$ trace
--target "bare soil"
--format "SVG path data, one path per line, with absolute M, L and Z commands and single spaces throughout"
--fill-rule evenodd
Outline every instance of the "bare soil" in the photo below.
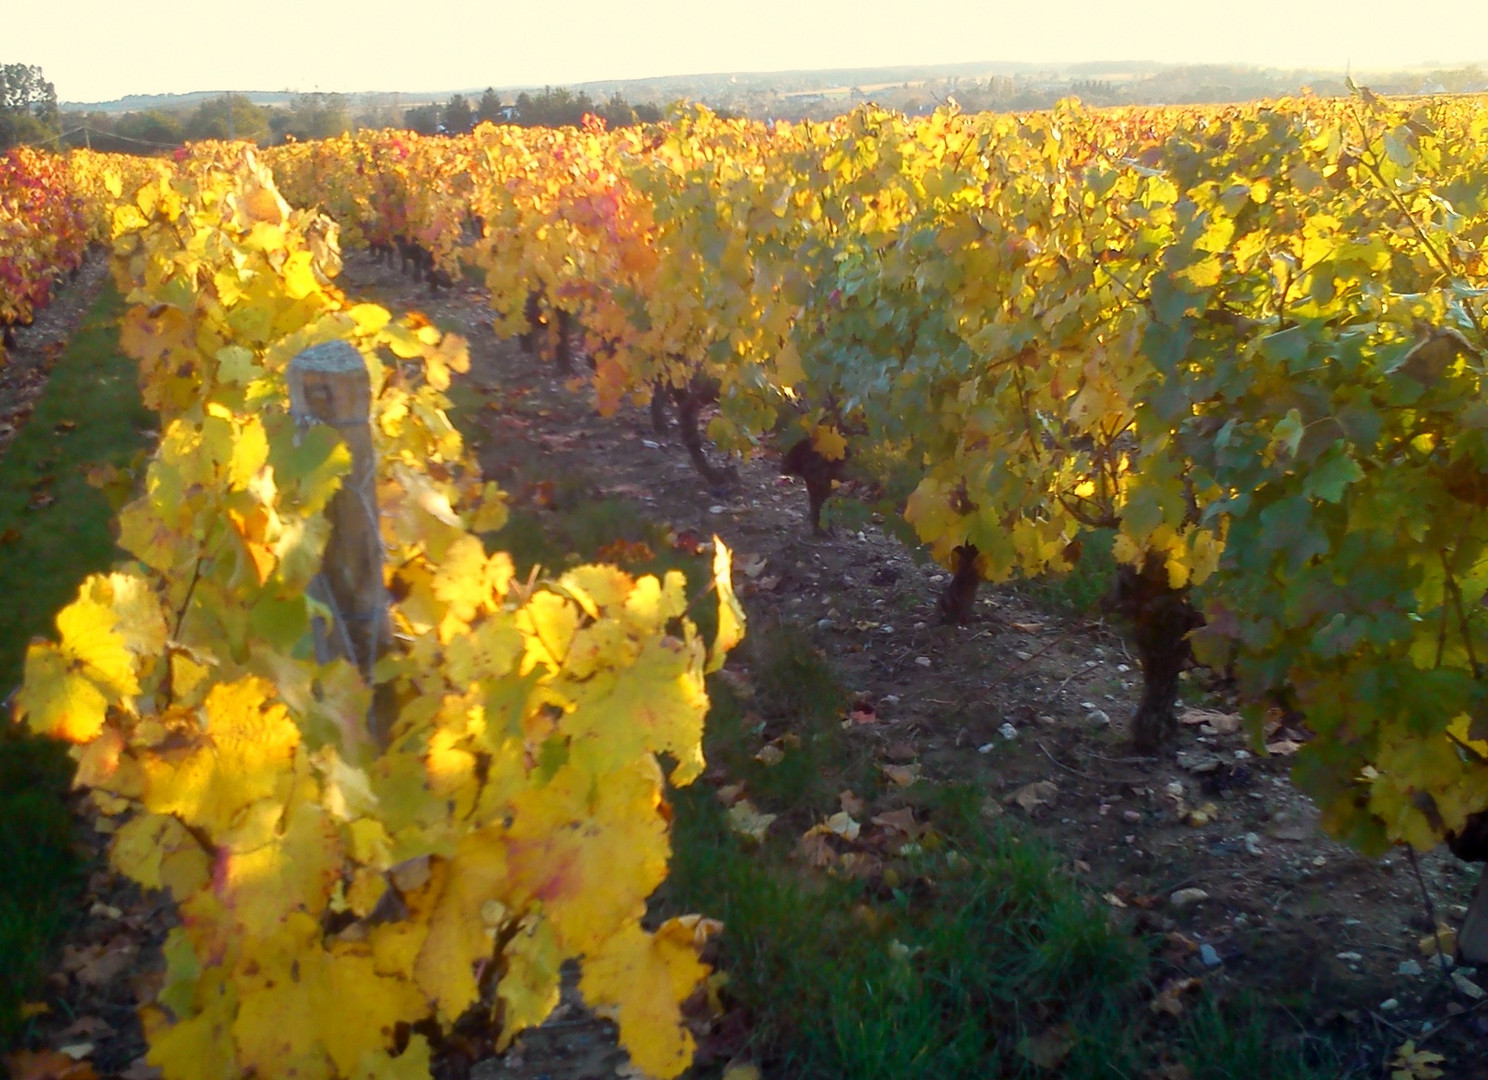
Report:
M 710 488 L 691 465 L 675 429 L 658 436 L 643 407 L 600 418 L 584 390 L 491 331 L 482 289 L 460 288 L 434 298 L 393 271 L 353 255 L 347 262 L 347 287 L 390 304 L 420 308 L 470 337 L 472 369 L 467 378 L 488 397 L 476 446 L 486 473 L 522 500 L 529 452 L 514 447 L 535 440 L 547 450 L 549 476 L 585 477 L 593 497 L 638 500 L 678 532 L 717 533 L 735 550 L 736 584 L 752 623 L 787 622 L 803 629 L 827 655 L 858 702 L 872 705 L 876 720 L 852 726 L 853 736 L 871 743 L 884 761 L 917 763 L 928 780 L 975 782 L 989 794 L 984 812 L 1026 818 L 1029 829 L 1054 845 L 1121 917 L 1168 936 L 1169 949 L 1209 982 L 1247 987 L 1263 1000 L 1310 1000 L 1309 1026 L 1372 1028 L 1373 1043 L 1397 1045 L 1408 1038 L 1448 1055 L 1452 1077 L 1488 1077 L 1488 1008 L 1450 982 L 1421 946 L 1432 931 L 1422 884 L 1440 924 L 1459 922 L 1480 872 L 1441 849 L 1419 858 L 1419 881 L 1407 852 L 1371 860 L 1319 833 L 1317 807 L 1291 784 L 1289 748 L 1306 733 L 1273 726 L 1267 742 L 1282 753 L 1259 754 L 1230 700 L 1206 690 L 1205 672 L 1192 671 L 1175 756 L 1133 758 L 1124 728 L 1141 694 L 1140 673 L 1119 628 L 1096 616 L 1064 617 L 1034 603 L 1027 588 L 982 586 L 976 621 L 964 627 L 939 624 L 936 600 L 949 575 L 876 527 L 812 537 L 803 484 L 781 474 L 776 453 L 736 463 L 741 481 L 725 492 Z M 533 1075 L 584 1076 L 546 1060 Z M 1456 970 L 1473 983 L 1488 981 L 1467 969 Z M 1406 961 L 1423 973 L 1400 974 Z
M 50 303 L 36 314 L 31 326 L 14 326 L 15 348 L 0 351 L 0 454 L 4 453 L 10 442 L 27 420 L 46 383 L 47 376 L 56 358 L 78 328 L 97 296 L 108 270 L 108 259 L 98 248 L 89 251 L 76 276 L 55 289 Z
M 886 762 L 914 765 L 931 781 L 971 782 L 986 790 L 984 813 L 1025 819 L 1110 906 L 1113 916 L 1166 937 L 1168 957 L 1215 990 L 1240 988 L 1277 1003 L 1308 1001 L 1308 1030 L 1357 1032 L 1361 1070 L 1407 1039 L 1447 1055 L 1451 1078 L 1488 1078 L 1488 1005 L 1471 993 L 1488 975 L 1456 968 L 1457 984 L 1421 948 L 1432 929 L 1422 886 L 1442 923 L 1460 920 L 1479 872 L 1441 850 L 1419 858 L 1420 878 L 1405 852 L 1371 861 L 1318 833 L 1316 807 L 1290 784 L 1287 753 L 1263 754 L 1235 724 L 1235 707 L 1195 672 L 1185 685 L 1187 707 L 1176 757 L 1133 757 L 1126 745 L 1125 724 L 1140 694 L 1140 675 L 1118 628 L 1096 616 L 1065 617 L 1035 604 L 1026 587 L 984 587 L 970 626 L 939 625 L 936 600 L 948 576 L 875 526 L 816 539 L 810 534 L 805 489 L 780 474 L 777 454 L 738 462 L 740 481 L 726 492 L 709 489 L 690 464 L 675 431 L 659 436 L 640 407 L 606 419 L 595 414 L 585 391 L 492 332 L 483 290 L 459 285 L 436 296 L 362 253 L 350 253 L 342 283 L 348 291 L 399 309 L 416 308 L 470 338 L 472 371 L 464 377 L 485 399 L 473 441 L 485 471 L 521 501 L 545 498 L 530 465 L 537 444 L 546 476 L 580 480 L 591 497 L 634 500 L 677 530 L 719 535 L 735 549 L 736 584 L 754 626 L 776 621 L 799 627 L 827 655 L 863 710 L 849 733 Z M 101 872 L 93 882 L 93 909 L 51 987 L 73 1012 L 38 1021 L 53 1049 L 86 1039 L 100 1075 L 149 1076 L 128 1005 L 147 982 L 163 916 L 153 902 Z M 441 1071 L 492 1080 L 573 1080 L 616 1076 L 623 1060 L 609 1026 L 589 1017 L 570 994 L 553 1022 L 523 1038 L 503 1060 L 470 1055 Z M 1279 728 L 1267 738 L 1281 752 L 1306 733 Z M 129 959 L 110 974 L 86 966 L 123 950 Z M 91 1015 L 109 1029 L 76 1030 Z M 0 418 L 12 406 L 0 381 Z

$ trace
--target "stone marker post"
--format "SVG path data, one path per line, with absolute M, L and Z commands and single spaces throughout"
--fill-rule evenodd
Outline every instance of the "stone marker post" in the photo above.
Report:
M 317 658 L 322 664 L 340 656 L 351 660 L 370 683 L 373 665 L 390 644 L 389 604 L 384 582 L 384 551 L 379 529 L 376 495 L 376 464 L 370 425 L 371 384 L 363 355 L 349 343 L 338 340 L 306 348 L 291 361 L 287 370 L 291 415 L 303 429 L 322 423 L 337 428 L 352 455 L 351 469 L 326 509 L 332 529 L 323 554 L 322 568 L 307 591 L 312 598 L 329 606 L 334 616 L 333 626 L 318 618 L 314 626 Z M 376 719 L 368 717 L 375 737 Z

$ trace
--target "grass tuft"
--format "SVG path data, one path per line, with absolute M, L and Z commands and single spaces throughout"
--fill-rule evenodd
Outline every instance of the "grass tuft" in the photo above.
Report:
M 93 465 L 125 466 L 148 445 L 155 418 L 141 405 L 134 364 L 117 351 L 117 323 L 125 304 L 108 283 L 75 336 L 61 353 L 30 419 L 0 460 L 0 596 L 0 694 L 7 694 L 20 680 L 26 645 L 33 636 L 52 632 L 55 613 L 72 599 L 84 575 L 109 568 L 118 556 L 111 530 L 114 511 L 107 497 L 87 484 L 84 474 Z M 66 796 L 73 767 L 62 746 L 30 736 L 11 724 L 8 714 L 0 723 L 0 901 L 0 957 L 4 957 L 4 977 L 0 979 L 0 1049 L 21 1033 L 20 1007 L 36 990 L 57 941 L 70 922 L 83 868 L 73 846 Z

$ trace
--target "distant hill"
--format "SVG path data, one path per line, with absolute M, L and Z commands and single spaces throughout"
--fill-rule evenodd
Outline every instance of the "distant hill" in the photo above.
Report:
M 1345 72 L 1320 69 L 1280 69 L 1241 65 L 1182 65 L 1130 60 L 1071 63 L 994 62 L 761 72 L 725 72 L 564 84 L 600 103 L 617 94 L 631 104 L 663 105 L 681 99 L 748 116 L 821 119 L 865 99 L 913 114 L 928 111 L 952 96 L 968 110 L 1040 108 L 1073 94 L 1093 105 L 1212 103 L 1236 102 L 1292 94 L 1309 87 L 1322 94 L 1346 93 Z M 1450 69 L 1418 68 L 1393 72 L 1355 72 L 1354 80 L 1381 93 L 1479 92 L 1488 86 L 1488 77 L 1479 65 Z M 227 91 L 201 91 L 180 94 L 132 95 L 106 102 L 63 102 L 65 111 L 101 111 L 111 113 L 186 110 Z M 446 100 L 457 92 L 477 99 L 486 87 L 464 87 L 436 92 L 366 92 L 343 94 L 352 110 L 403 108 Z M 238 91 L 260 106 L 288 106 L 297 92 Z M 494 88 L 510 103 L 522 92 L 540 92 L 543 87 L 499 85 Z
M 1149 61 L 1098 62 L 1062 65 L 1006 61 L 989 61 L 976 63 L 783 71 L 708 73 L 563 84 L 576 93 L 585 92 L 598 101 L 617 93 L 632 102 L 675 100 L 681 98 L 704 100 L 711 94 L 731 94 L 743 91 L 772 91 L 788 93 L 844 86 L 891 84 L 955 78 L 980 78 L 1062 72 L 1089 78 L 1108 71 L 1151 73 L 1165 66 Z M 63 101 L 59 107 L 65 111 L 97 111 L 111 113 L 187 109 L 230 92 L 237 93 L 262 106 L 289 105 L 298 91 L 237 91 L 217 90 L 172 94 L 130 95 L 102 102 Z M 393 98 L 406 105 L 446 100 L 455 93 L 479 96 L 486 86 L 431 92 L 364 91 L 344 94 L 354 104 L 386 104 Z M 543 86 L 494 85 L 507 101 L 522 92 L 538 92 Z

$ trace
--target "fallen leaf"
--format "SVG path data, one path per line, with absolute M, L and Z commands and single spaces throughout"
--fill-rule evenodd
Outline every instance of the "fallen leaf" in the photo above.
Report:
M 1014 621 L 1010 625 L 1013 630 L 1024 633 L 1032 634 L 1037 633 L 1043 630 L 1043 624 L 1038 622 L 1024 622 Z
M 1200 984 L 1198 978 L 1188 977 L 1169 983 L 1154 999 L 1150 1004 L 1152 1011 L 1177 1017 L 1183 1014 L 1185 1006 L 1183 999 L 1186 994 L 1197 989 Z
M 755 755 L 755 759 L 768 767 L 778 764 L 785 756 L 784 752 L 780 747 L 773 744 L 767 744 Z
M 725 785 L 717 789 L 716 796 L 725 807 L 731 807 L 740 800 L 744 790 L 744 784 L 736 784 Z
M 1008 801 L 1017 805 L 1025 811 L 1030 813 L 1037 807 L 1043 805 L 1053 806 L 1057 801 L 1059 789 L 1052 781 L 1045 780 L 1030 783 L 1020 788 L 1009 797 Z
M 1189 726 L 1209 725 L 1219 734 L 1232 734 L 1239 730 L 1241 725 L 1241 718 L 1237 715 L 1207 709 L 1187 708 L 1179 716 L 1179 723 Z
M 909 765 L 879 765 L 880 770 L 898 787 L 907 787 L 921 779 L 919 764 Z
M 1192 827 L 1203 827 L 1213 822 L 1218 816 L 1218 806 L 1212 802 L 1206 802 L 1202 806 L 1188 811 L 1184 819 Z
M 917 838 L 921 831 L 921 826 L 916 822 L 913 808 L 905 807 L 898 810 L 884 813 L 874 816 L 871 820 L 872 824 L 877 824 L 889 830 L 901 833 L 911 839 Z
M 1418 947 L 1422 955 L 1429 957 L 1437 955 L 1439 951 L 1448 956 L 1452 955 L 1456 949 L 1456 931 L 1448 927 L 1441 927 L 1436 934 L 1428 934 L 1421 937 L 1418 942 Z
M 861 724 L 873 723 L 879 718 L 873 705 L 869 703 L 859 703 L 853 707 L 848 716 L 856 723 Z
M 828 835 L 820 832 L 810 831 L 802 836 L 797 842 L 795 854 L 808 865 L 819 868 L 830 866 L 836 863 L 838 856 L 836 851 L 829 842 Z
M 1301 744 L 1291 739 L 1281 739 L 1266 745 L 1266 751 L 1273 756 L 1288 756 L 1296 754 L 1301 748 Z
M 855 817 L 861 816 L 866 809 L 866 803 L 849 789 L 840 793 L 839 798 L 841 809 L 845 812 Z
M 747 799 L 741 799 L 730 807 L 727 815 L 730 827 L 735 832 L 758 842 L 762 842 L 769 827 L 777 818 L 776 814 L 762 813 Z
M 814 826 L 804 835 L 809 836 L 831 834 L 848 841 L 856 840 L 860 833 L 861 827 L 860 823 L 844 811 L 834 814 L 825 821 Z
M 767 565 L 767 560 L 762 556 L 758 555 L 742 556 L 736 552 L 734 565 L 746 578 L 755 579 L 762 574 Z

